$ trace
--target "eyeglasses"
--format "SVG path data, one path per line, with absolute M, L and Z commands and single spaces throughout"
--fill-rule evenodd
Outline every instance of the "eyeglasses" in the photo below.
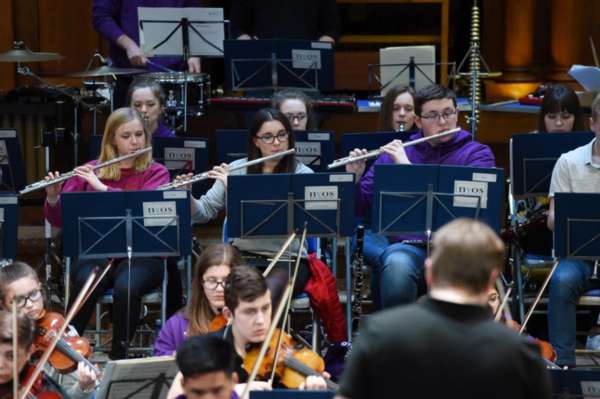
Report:
M 18 296 L 13 299 L 13 300 L 18 308 L 22 308 L 26 306 L 28 301 L 32 303 L 42 298 L 42 290 L 40 289 L 36 289 L 29 293 L 28 295 L 24 296 Z
M 450 108 L 443 110 L 443 113 L 433 112 L 425 115 L 421 115 L 421 118 L 427 120 L 431 120 L 429 121 L 435 120 L 440 121 L 442 116 L 445 120 L 449 120 L 455 117 L 457 113 L 456 109 L 451 109 Z
M 221 286 L 224 290 L 225 288 L 225 280 L 221 281 L 214 279 L 206 279 L 208 280 L 203 280 L 203 283 L 204 287 L 210 290 L 216 290 L 218 286 Z
M 275 135 L 269 133 L 262 136 L 257 136 L 257 138 L 264 142 L 266 144 L 273 144 L 275 137 L 279 142 L 283 142 L 288 140 L 289 133 L 286 131 L 281 131 Z
M 300 121 L 304 120 L 307 118 L 307 114 L 303 112 L 301 112 L 296 114 L 290 113 L 286 113 L 285 116 L 289 119 L 287 120 L 294 121 L 292 120 L 297 119 Z

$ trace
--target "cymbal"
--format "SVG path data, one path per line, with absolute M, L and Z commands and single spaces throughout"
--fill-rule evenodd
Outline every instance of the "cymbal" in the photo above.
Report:
M 103 77 L 115 75 L 127 75 L 143 73 L 148 72 L 144 69 L 126 68 L 121 68 L 109 66 L 104 65 L 100 67 L 84 71 L 73 73 L 68 76 L 75 77 Z
M 65 57 L 57 53 L 43 52 L 34 52 L 30 50 L 21 42 L 14 42 L 14 47 L 10 50 L 0 54 L 0 62 L 35 62 L 50 61 L 59 60 Z

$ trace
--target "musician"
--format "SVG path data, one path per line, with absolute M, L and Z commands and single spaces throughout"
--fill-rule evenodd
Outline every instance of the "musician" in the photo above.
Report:
M 148 131 L 151 137 L 175 137 L 175 133 L 164 124 L 163 115 L 166 98 L 165 94 L 161 86 L 157 82 L 150 80 L 135 80 L 129 87 L 127 97 L 129 106 L 137 110 L 145 118 L 145 127 Z
M 351 163 L 346 166 L 346 172 L 355 173 L 358 183 L 356 196 L 357 212 L 359 217 L 368 217 L 373 200 L 375 164 L 426 164 L 457 165 L 477 167 L 493 167 L 495 163 L 494 155 L 489 147 L 474 141 L 468 132 L 462 130 L 458 133 L 405 148 L 400 140 L 395 140 L 382 147 L 383 152 L 363 177 L 365 169 L 365 161 Z M 425 279 L 423 266 L 426 255 L 425 236 L 403 236 L 390 238 L 388 246 L 371 242 L 373 236 L 366 235 L 365 246 L 371 253 L 369 261 L 372 268 L 372 288 L 376 306 L 386 307 L 415 301 L 419 295 L 426 291 Z M 458 127 L 458 112 L 455 93 L 450 89 L 437 85 L 431 85 L 417 92 L 415 107 L 415 123 L 420 129 L 410 136 L 410 140 L 431 136 Z M 350 152 L 350 156 L 357 156 L 367 153 L 364 149 L 356 149 Z
M 549 338 L 558 355 L 557 364 L 568 367 L 575 367 L 576 329 L 576 310 L 578 299 L 585 292 L 598 287 L 598 283 L 589 279 L 592 273 L 592 266 L 590 262 L 567 259 L 561 259 L 559 264 L 551 279 L 549 287 L 548 320 L 549 324 Z M 590 143 L 561 155 L 554 168 L 552 175 L 549 194 L 550 200 L 548 219 L 548 228 L 554 232 L 554 194 L 560 192 L 583 193 L 600 193 L 600 96 L 596 96 L 591 106 L 590 128 L 596 136 Z
M 503 243 L 489 227 L 477 221 L 466 219 L 457 219 L 435 232 L 433 240 L 433 251 L 426 261 L 426 278 L 430 293 L 417 303 L 385 310 L 370 317 L 361 327 L 342 377 L 338 399 L 349 398 L 353 399 L 402 397 L 427 399 L 448 397 L 475 398 L 551 398 L 549 378 L 536 347 L 525 338 L 492 320 L 488 306 L 488 292 L 493 286 L 504 263 L 505 249 Z
M 223 313 L 228 322 L 227 327 L 206 336 L 220 338 L 230 343 L 235 350 L 234 359 L 234 369 L 238 377 L 239 384 L 235 387 L 238 394 L 242 392 L 249 377 L 248 373 L 243 367 L 243 361 L 249 349 L 253 346 L 260 346 L 266 338 L 271 324 L 272 308 L 271 296 L 265 278 L 254 268 L 241 266 L 232 269 L 226 280 L 225 289 L 225 305 Z M 305 383 L 306 389 L 326 389 L 326 384 L 322 377 L 308 376 Z M 176 397 L 180 392 L 181 375 L 178 373 L 168 394 L 168 398 Z M 253 380 L 251 390 L 265 390 L 271 388 L 267 382 Z
M 230 17 L 232 26 L 232 37 L 239 39 L 296 39 L 315 40 L 333 43 L 339 38 L 340 30 L 340 24 L 336 0 L 297 0 L 284 2 L 277 0 L 232 0 Z
M 195 336 L 188 339 L 178 348 L 176 357 L 177 365 L 182 375 L 181 387 L 185 395 L 180 395 L 176 399 L 191 399 L 209 397 L 216 399 L 237 399 L 238 396 L 234 389 L 238 379 L 235 369 L 233 347 L 228 342 L 216 337 L 205 337 Z
M 46 188 L 47 195 L 44 210 L 45 216 L 50 223 L 58 227 L 62 226 L 60 199 L 61 192 L 146 190 L 152 190 L 169 181 L 169 172 L 163 165 L 153 162 L 151 154 L 147 153 L 100 169 L 96 172 L 92 170 L 92 166 L 148 147 L 151 141 L 150 135 L 144 128 L 143 120 L 137 111 L 131 108 L 121 108 L 114 111 L 107 120 L 102 141 L 102 148 L 99 158 L 75 169 L 75 176 L 69 179 L 61 189 L 62 184 L 55 184 Z M 131 267 L 131 280 L 128 279 L 128 262 L 124 259 L 117 260 L 106 277 L 83 305 L 73 320 L 73 324 L 79 333 L 83 335 L 86 325 L 95 309 L 95 303 L 109 288 L 113 288 L 113 333 L 112 348 L 109 356 L 113 359 L 119 359 L 126 356 L 125 344 L 131 339 L 139 321 L 142 296 L 159 286 L 162 280 L 163 272 L 162 260 L 155 258 L 134 258 Z M 72 299 L 76 297 L 90 273 L 97 266 L 103 267 L 108 260 L 79 261 L 73 270 L 72 277 L 73 290 Z M 59 176 L 58 172 L 51 172 L 46 179 L 52 179 Z M 128 290 L 129 282 L 131 287 L 128 310 Z M 129 314 L 129 338 L 126 334 L 128 319 Z
M 578 97 L 572 89 L 563 84 L 554 84 L 548 86 L 545 91 L 538 119 L 538 127 L 537 131 L 541 133 L 584 131 L 584 121 L 583 114 Z
M 379 125 L 378 127 L 380 131 L 410 131 L 416 129 L 415 122 L 415 98 L 416 94 L 413 88 L 409 86 L 399 85 L 395 85 L 389 89 L 382 100 L 379 116 Z
M 248 157 L 215 167 L 209 173 L 209 178 L 217 179 L 210 190 L 204 195 L 198 199 L 192 199 L 192 222 L 197 223 L 206 223 L 217 217 L 220 211 L 226 208 L 226 198 L 228 169 L 242 164 L 248 161 L 285 151 L 295 147 L 295 142 L 290 123 L 285 115 L 274 109 L 262 109 L 257 112 L 249 130 Z M 245 261 L 254 266 L 264 269 L 270 263 L 269 259 L 273 257 L 283 245 L 285 240 L 279 239 L 234 239 L 232 245 L 239 250 Z M 313 173 L 311 169 L 295 158 L 294 153 L 284 157 L 233 171 L 231 175 L 286 173 L 294 173 L 298 174 Z M 303 258 L 300 265 L 298 278 L 295 288 L 295 295 L 301 292 L 310 277 L 310 273 L 305 259 Z M 280 262 L 269 278 L 272 282 L 278 273 L 288 275 L 288 262 Z M 295 240 L 290 247 L 293 253 L 298 253 L 299 245 L 299 240 Z
M 284 89 L 274 93 L 271 99 L 271 107 L 280 111 L 288 118 L 293 130 L 299 130 L 304 131 L 308 129 L 314 129 L 314 124 L 311 99 L 301 91 L 296 89 Z
M 25 263 L 21 262 L 14 262 L 0 269 L 0 308 L 10 311 L 12 302 L 16 301 L 17 307 L 20 314 L 25 316 L 35 323 L 42 318 L 45 312 L 42 286 L 35 270 Z M 93 370 L 80 361 L 75 372 L 63 375 L 61 380 L 57 370 L 48 363 L 44 364 L 44 372 L 53 379 L 61 382 L 61 386 L 72 399 L 94 398 L 97 377 Z M 68 335 L 73 336 L 77 332 L 68 330 Z
M 218 244 L 211 245 L 204 249 L 194 267 L 194 275 L 192 281 L 191 297 L 186 306 L 170 318 L 162 328 L 154 344 L 154 355 L 158 356 L 165 355 L 172 355 L 180 344 L 188 337 L 210 333 L 211 323 L 216 317 L 220 316 L 224 305 L 224 290 L 225 280 L 232 268 L 239 266 L 242 262 L 238 251 L 230 245 Z

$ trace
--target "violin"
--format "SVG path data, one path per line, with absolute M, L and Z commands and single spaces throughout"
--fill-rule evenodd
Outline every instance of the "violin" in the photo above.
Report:
M 97 375 L 101 374 L 100 370 L 87 359 L 92 355 L 90 343 L 86 338 L 78 336 L 64 336 L 58 339 L 55 350 L 52 351 L 48 361 L 60 374 L 66 374 L 75 371 L 79 362 L 83 362 L 94 371 Z M 34 344 L 36 352 L 44 352 L 50 343 L 56 336 L 65 321 L 62 315 L 52 312 L 44 312 L 43 316 L 36 322 L 36 338 Z
M 540 351 L 541 356 L 546 359 L 552 362 L 555 362 L 557 358 L 556 352 L 550 343 L 546 341 L 527 335 L 528 340 L 529 339 L 537 345 Z M 519 333 L 522 326 L 517 322 L 511 319 L 512 320 L 504 320 L 505 325 Z
M 286 387 L 292 389 L 297 389 L 305 380 L 307 376 L 314 375 L 321 376 L 325 368 L 324 360 L 315 352 L 305 347 L 297 349 L 298 345 L 289 334 L 283 333 L 280 340 L 281 354 L 275 367 L 275 374 L 279 377 L 282 384 Z M 272 371 L 280 330 L 276 328 L 276 332 L 270 342 L 266 353 L 258 369 L 257 376 L 267 379 Z M 243 367 L 249 374 L 253 368 L 259 354 L 259 348 L 254 348 L 248 351 L 244 359 Z M 334 390 L 338 390 L 338 385 L 326 378 L 325 380 L 329 389 Z
M 26 397 L 29 399 L 62 399 L 65 397 L 59 387 L 43 373 L 39 373 L 30 391 Z M 22 378 L 24 386 L 28 382 L 32 375 L 36 366 L 33 362 L 25 366 L 28 367 L 19 374 L 24 377 Z M 7 390 L 0 390 L 0 399 L 14 399 L 12 388 Z
M 208 331 L 211 332 L 219 331 L 227 325 L 227 321 L 225 317 L 221 314 L 217 314 L 212 320 L 209 326 Z

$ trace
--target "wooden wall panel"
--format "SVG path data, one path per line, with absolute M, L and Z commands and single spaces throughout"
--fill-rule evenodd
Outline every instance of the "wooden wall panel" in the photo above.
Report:
M 12 48 L 12 43 L 14 38 L 13 33 L 13 0 L 4 0 L 0 2 L 0 52 L 2 52 Z M 10 63 L 0 63 L 0 92 L 6 92 L 13 88 L 15 83 L 14 64 Z

